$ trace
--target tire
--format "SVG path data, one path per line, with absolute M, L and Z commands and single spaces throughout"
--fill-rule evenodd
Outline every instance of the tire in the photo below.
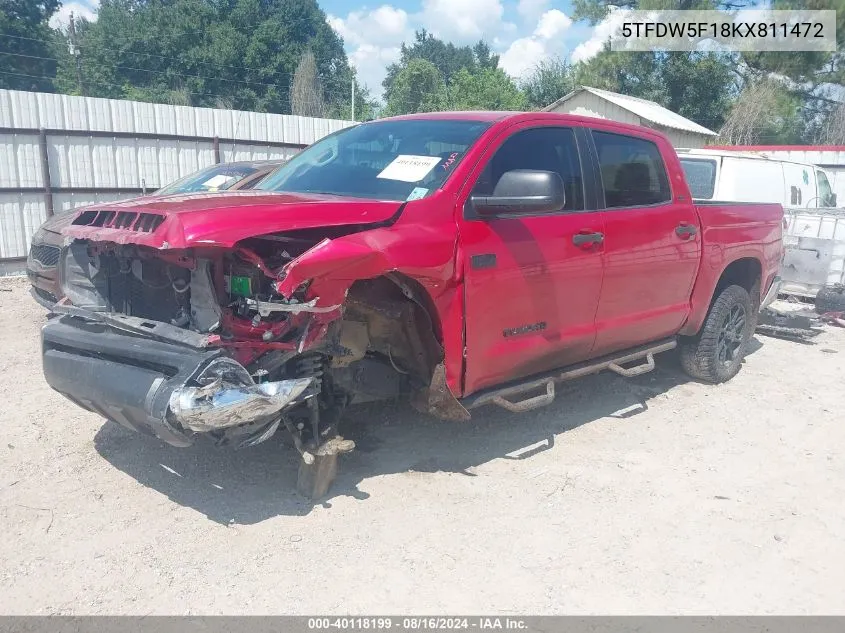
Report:
M 721 383 L 731 379 L 738 373 L 753 333 L 753 326 L 756 321 L 753 302 L 745 289 L 736 285 L 731 285 L 722 290 L 711 306 L 699 335 L 680 342 L 680 359 L 684 371 L 692 377 L 699 380 L 712 383 Z
M 819 290 L 815 299 L 815 308 L 817 313 L 822 314 L 833 312 L 845 312 L 845 287 L 841 284 L 836 284 L 832 286 L 826 286 Z

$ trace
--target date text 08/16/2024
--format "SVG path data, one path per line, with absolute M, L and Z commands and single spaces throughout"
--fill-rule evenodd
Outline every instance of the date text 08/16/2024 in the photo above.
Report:
M 399 630 L 469 630 L 473 629 L 484 630 L 524 630 L 527 626 L 524 620 L 519 618 L 503 617 L 410 617 L 394 618 L 386 616 L 376 617 L 340 617 L 308 618 L 308 625 L 309 630 Z

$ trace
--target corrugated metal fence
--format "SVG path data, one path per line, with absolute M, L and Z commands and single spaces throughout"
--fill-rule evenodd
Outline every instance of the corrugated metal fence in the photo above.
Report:
M 155 189 L 199 169 L 217 162 L 287 158 L 318 139 L 352 123 L 346 121 L 274 114 L 190 107 L 40 93 L 0 90 L 0 261 L 25 257 L 33 233 L 50 214 L 63 212 L 84 204 L 125 198 Z

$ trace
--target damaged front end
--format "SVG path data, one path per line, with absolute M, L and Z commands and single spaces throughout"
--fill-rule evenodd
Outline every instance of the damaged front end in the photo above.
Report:
M 54 308 L 56 316 L 42 330 L 44 373 L 50 385 L 80 406 L 137 431 L 154 435 L 171 444 L 185 447 L 201 434 L 219 443 L 239 447 L 264 442 L 281 428 L 290 433 L 307 467 L 331 471 L 334 466 L 320 465 L 353 446 L 338 435 L 337 424 L 343 409 L 351 402 L 412 396 L 418 403 L 431 391 L 441 399 L 447 391 L 442 367 L 443 355 L 432 317 L 415 290 L 392 275 L 390 263 L 363 239 L 345 239 L 356 231 L 335 228 L 274 234 L 244 240 L 232 247 L 200 246 L 176 250 L 113 242 L 69 239 L 60 264 L 60 279 L 66 299 Z M 308 471 L 309 494 L 319 496 L 328 484 Z M 466 414 L 451 396 L 453 412 L 455 418 Z

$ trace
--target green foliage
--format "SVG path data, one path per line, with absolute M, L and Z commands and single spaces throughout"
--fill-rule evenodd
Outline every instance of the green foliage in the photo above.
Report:
M 803 52 L 745 52 L 741 54 L 708 56 L 692 53 L 615 53 L 605 50 L 578 69 L 578 83 L 604 88 L 653 100 L 709 128 L 718 130 L 743 91 L 747 98 L 756 91 L 750 89 L 769 77 L 788 77 L 793 83 L 780 83 L 775 94 L 766 93 L 771 105 L 761 111 L 752 131 L 747 130 L 739 136 L 771 144 L 809 142 L 824 137 L 823 128 L 828 128 L 841 100 L 841 86 L 845 85 L 845 0 L 771 0 L 772 9 L 837 9 L 837 51 L 833 53 Z M 573 0 L 574 17 L 595 24 L 605 18 L 613 7 L 631 9 L 737 9 L 753 7 L 753 0 Z
M 411 113 L 437 111 L 446 109 L 446 87 L 443 77 L 437 67 L 429 61 L 417 58 L 409 60 L 407 64 L 397 72 L 393 82 L 386 93 L 386 101 L 385 114 L 389 116 Z
M 825 87 L 832 85 L 841 86 L 845 85 L 845 0 L 774 0 L 774 9 L 800 9 L 813 10 L 836 9 L 836 30 L 837 52 L 760 52 L 743 54 L 743 61 L 755 75 L 774 74 L 786 76 L 803 86 L 800 91 L 809 102 L 812 110 L 825 109 L 824 101 L 817 98 L 825 96 Z
M 522 110 L 525 106 L 525 97 L 510 77 L 498 67 L 499 56 L 493 54 L 487 44 L 481 41 L 473 46 L 458 47 L 444 42 L 422 29 L 415 34 L 415 41 L 410 46 L 402 43 L 402 61 L 388 67 L 388 74 L 384 82 L 386 103 L 384 115 L 391 115 L 442 110 Z
M 539 110 L 551 104 L 558 99 L 575 89 L 575 80 L 573 67 L 566 62 L 558 58 L 551 58 L 540 62 L 527 77 L 520 82 L 520 87 L 525 95 L 526 107 L 531 110 Z
M 350 88 L 354 75 L 339 39 L 315 0 L 101 0 L 97 22 L 77 21 L 75 38 L 50 28 L 47 22 L 59 6 L 59 0 L 0 0 L 0 87 L 259 111 L 290 112 L 292 80 L 306 50 L 313 51 L 315 68 L 309 65 L 309 85 L 315 85 L 327 116 L 351 119 Z M 845 135 L 845 108 L 841 104 L 841 86 L 845 85 L 845 0 L 770 0 L 773 8 L 837 9 L 837 51 L 833 53 L 747 53 L 737 54 L 644 52 L 614 53 L 607 48 L 586 62 L 572 65 L 561 59 L 546 59 L 517 84 L 498 67 L 499 59 L 483 40 L 472 46 L 455 46 L 421 29 L 411 42 L 402 44 L 400 61 L 387 68 L 384 115 L 450 109 L 539 110 L 582 84 L 652 100 L 715 131 L 723 127 L 727 138 L 756 138 L 758 143 L 802 142 Z M 573 0 L 573 17 L 596 25 L 613 9 L 734 9 L 754 5 L 753 0 Z M 357 88 L 355 119 L 364 121 L 379 114 L 379 105 L 366 89 Z M 77 55 L 68 52 L 71 38 Z
M 467 69 L 472 72 L 483 69 L 497 69 L 499 59 L 498 55 L 494 55 L 487 44 L 481 41 L 472 47 L 468 46 L 458 47 L 451 43 L 444 42 L 423 29 L 415 33 L 415 40 L 410 46 L 403 42 L 401 46 L 401 58 L 399 62 L 388 66 L 386 78 L 383 82 L 383 86 L 386 92 L 390 91 L 399 72 L 408 65 L 411 60 L 416 59 L 426 60 L 436 67 L 444 81 L 449 82 L 454 74 L 463 68 Z
M 487 110 L 520 111 L 524 109 L 526 104 L 525 96 L 514 83 L 512 79 L 501 69 L 484 68 L 473 73 L 464 67 L 453 76 L 448 88 L 449 98 L 449 108 L 456 110 Z
M 613 52 L 607 49 L 576 68 L 576 80 L 578 84 L 604 89 L 653 101 L 704 126 L 717 131 L 723 123 L 732 99 L 735 95 L 735 76 L 732 69 L 735 62 L 731 55 L 695 52 Z
M 59 0 L 0 0 L 0 44 L 0 88 L 23 90 L 53 92 L 52 78 L 56 72 L 57 65 L 56 56 L 63 54 L 61 39 L 48 25 L 48 20 L 59 7 Z
M 715 9 L 734 10 L 754 6 L 757 0 L 573 0 L 573 20 L 585 20 L 592 24 L 596 24 L 606 17 L 611 10 L 616 9 L 651 10 L 711 10 Z
M 181 103 L 187 94 L 190 105 L 215 107 L 222 102 L 238 109 L 288 113 L 290 109 L 290 92 L 293 76 L 304 52 L 309 49 L 314 53 L 321 87 L 330 110 L 348 99 L 352 73 L 340 39 L 327 23 L 323 12 L 314 0 L 104 0 L 99 9 L 97 22 L 83 25 L 77 30 L 82 70 L 82 86 L 78 87 L 75 66 L 71 64 L 60 65 L 57 82 L 61 88 L 95 96 Z

